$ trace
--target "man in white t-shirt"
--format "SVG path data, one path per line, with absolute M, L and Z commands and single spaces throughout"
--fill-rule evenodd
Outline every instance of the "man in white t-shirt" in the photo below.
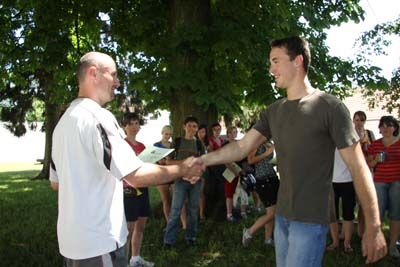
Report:
M 200 166 L 193 166 L 194 158 L 189 158 L 179 165 L 163 166 L 146 163 L 137 158 L 132 149 L 124 139 L 125 135 L 112 113 L 101 107 L 114 98 L 114 91 L 120 85 L 114 60 L 107 55 L 97 52 L 88 52 L 80 60 L 77 76 L 79 85 L 79 96 L 70 105 L 59 121 L 53 133 L 52 159 L 50 171 L 50 179 L 53 188 L 58 188 L 59 193 L 58 202 L 59 208 L 57 229 L 60 252 L 65 259 L 66 266 L 122 266 L 127 266 L 124 247 L 127 240 L 127 228 L 124 213 L 122 180 L 126 181 L 134 187 L 142 187 L 152 185 L 169 183 L 179 177 L 192 177 L 186 179 L 195 184 L 201 174 Z

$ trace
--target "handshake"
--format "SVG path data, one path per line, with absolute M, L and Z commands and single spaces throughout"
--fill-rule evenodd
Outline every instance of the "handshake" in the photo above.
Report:
M 179 165 L 182 171 L 182 176 L 184 180 L 189 182 L 192 184 L 194 184 L 199 180 L 206 168 L 206 166 L 202 158 L 203 157 L 190 157 L 186 159 L 180 164 Z

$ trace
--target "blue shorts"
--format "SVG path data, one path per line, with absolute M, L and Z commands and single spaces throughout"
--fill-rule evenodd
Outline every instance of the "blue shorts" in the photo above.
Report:
M 149 217 L 151 213 L 150 203 L 149 198 L 148 188 L 140 188 L 140 191 L 143 193 L 138 196 L 135 194 L 131 194 L 130 195 L 129 190 L 124 190 L 124 207 L 126 219 L 127 222 L 132 222 L 136 221 L 139 217 Z
M 391 220 L 400 220 L 400 181 L 387 183 L 379 182 L 375 182 L 375 186 L 377 194 L 380 214 L 381 220 L 383 220 L 386 211 L 388 211 L 388 218 Z

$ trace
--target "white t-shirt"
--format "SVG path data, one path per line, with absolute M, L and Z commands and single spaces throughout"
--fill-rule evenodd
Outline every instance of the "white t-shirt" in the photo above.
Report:
M 352 177 L 350 172 L 342 158 L 342 157 L 338 149 L 335 149 L 335 158 L 334 162 L 333 179 L 332 181 L 335 183 L 339 183 L 352 182 Z
M 50 180 L 59 183 L 58 205 L 59 205 L 57 230 L 60 253 L 64 256 L 71 259 L 85 259 L 105 254 L 125 245 L 128 233 L 124 214 L 122 178 L 137 169 L 143 164 L 126 141 L 124 131 L 119 127 L 115 118 L 111 113 L 89 98 L 79 98 L 73 101 L 58 123 L 53 133 L 52 162 L 50 170 Z

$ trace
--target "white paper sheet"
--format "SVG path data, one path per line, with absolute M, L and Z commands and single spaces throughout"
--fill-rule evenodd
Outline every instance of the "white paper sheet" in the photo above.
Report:
M 149 163 L 155 163 L 160 160 L 162 159 L 174 151 L 174 149 L 162 148 L 156 147 L 154 146 L 150 146 L 140 153 L 138 157 L 143 161 Z

